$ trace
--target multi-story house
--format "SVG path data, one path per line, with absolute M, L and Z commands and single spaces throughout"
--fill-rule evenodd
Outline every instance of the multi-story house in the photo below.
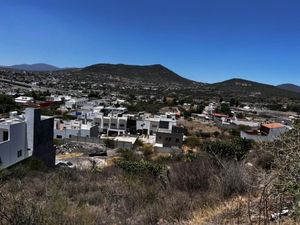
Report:
M 98 137 L 98 126 L 93 124 L 89 122 L 85 123 L 81 120 L 74 120 L 66 121 L 58 119 L 54 119 L 54 138 L 60 139 L 71 138 L 72 136 L 83 137 Z
M 28 158 L 33 157 L 43 161 L 46 165 L 50 166 L 54 166 L 55 160 L 55 151 L 53 145 L 53 118 L 41 116 L 39 109 L 27 108 L 25 111 L 25 115 L 21 115 L 19 116 L 15 113 L 11 113 L 10 118 L 5 118 L 0 121 L 0 170 L 11 166 Z

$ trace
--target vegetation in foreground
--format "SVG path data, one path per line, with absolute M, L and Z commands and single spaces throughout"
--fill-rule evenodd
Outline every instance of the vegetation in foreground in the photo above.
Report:
M 251 148 L 243 142 L 233 141 L 231 147 L 229 142 L 223 143 L 219 142 L 205 143 L 204 147 L 196 153 L 190 152 L 185 155 L 175 155 L 165 158 L 158 158 L 154 161 L 149 156 L 149 152 L 145 150 L 145 157 L 138 156 L 127 150 L 120 151 L 123 157 L 117 161 L 115 165 L 100 171 L 95 169 L 82 171 L 70 169 L 47 169 L 35 161 L 29 161 L 24 165 L 20 165 L 10 170 L 2 171 L 0 190 L 0 225 L 17 225 L 22 224 L 31 225 L 40 224 L 51 225 L 72 224 L 76 225 L 105 224 L 185 224 L 195 216 L 195 212 L 204 212 L 241 196 L 246 200 L 225 211 L 220 212 L 216 217 L 210 219 L 210 224 L 270 224 L 270 214 L 284 208 L 290 209 L 292 218 L 297 221 L 299 197 L 299 142 L 299 130 L 296 129 L 275 146 L 267 145 L 256 151 L 242 151 L 241 147 Z M 223 154 L 226 149 L 230 151 L 238 151 L 238 154 Z M 222 150 L 217 152 L 218 145 Z
M 116 166 L 107 168 L 101 171 L 96 170 L 90 171 L 85 171 L 62 169 L 49 170 L 43 169 L 35 163 L 29 162 L 30 165 L 21 165 L 9 171 L 2 171 L 1 192 L 0 224 L 4 225 L 21 224 L 129 224 L 172 224 L 188 219 L 194 210 L 214 205 L 232 196 L 245 193 L 252 177 L 246 176 L 246 169 L 240 162 L 222 159 L 223 165 L 213 160 L 210 155 L 204 152 L 194 157 L 170 158 L 159 159 L 160 162 L 136 158 L 136 156 L 128 154 L 128 151 L 124 151 L 124 158 L 116 162 Z

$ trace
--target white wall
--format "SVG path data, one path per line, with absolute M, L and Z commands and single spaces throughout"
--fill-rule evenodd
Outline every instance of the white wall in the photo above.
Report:
M 3 129 L 6 126 L 6 127 L 9 131 L 9 140 L 4 142 L 0 143 L 0 155 L 2 163 L 0 166 L 0 169 L 6 168 L 31 156 L 31 155 L 27 150 L 26 126 L 26 125 L 24 121 L 19 123 L 13 124 L 8 125 L 2 125 Z M 18 155 L 18 151 L 22 149 L 22 155 L 21 157 L 17 157 Z

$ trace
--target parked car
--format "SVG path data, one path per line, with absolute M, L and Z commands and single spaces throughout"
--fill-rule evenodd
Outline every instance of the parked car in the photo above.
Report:
M 75 166 L 72 162 L 68 161 L 58 161 L 57 163 L 56 161 L 56 166 L 66 168 L 75 168 Z

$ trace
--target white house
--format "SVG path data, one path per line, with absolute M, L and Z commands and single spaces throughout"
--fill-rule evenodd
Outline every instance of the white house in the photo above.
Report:
M 104 116 L 100 114 L 98 114 L 94 119 L 95 124 L 99 127 L 99 132 L 104 133 L 105 133 L 108 135 L 112 133 L 116 133 L 117 135 L 124 134 L 126 134 L 125 133 L 127 129 L 127 116 L 125 115 L 121 117 L 119 117 L 116 115 Z
M 136 125 L 136 130 L 148 135 L 151 135 L 155 133 L 160 129 L 164 129 L 170 131 L 171 131 L 173 126 L 176 126 L 176 119 L 175 115 L 156 115 L 158 116 L 150 117 L 146 116 L 141 118 L 137 120 Z
M 48 99 L 49 101 L 60 102 L 64 100 L 65 101 L 69 101 L 71 98 L 71 96 L 65 95 L 51 95 Z
M 97 137 L 98 135 L 98 126 L 91 123 L 84 124 L 83 121 L 79 120 L 64 121 L 59 119 L 55 119 L 54 122 L 54 138 L 61 139 L 67 138 L 71 138 L 72 136 L 83 137 Z
M 27 149 L 26 126 L 25 120 L 16 119 L 10 118 L 12 119 L 8 119 L 0 121 L 0 169 L 6 168 L 10 166 L 31 156 L 32 152 Z
M 65 106 L 69 109 L 73 109 L 76 108 L 81 107 L 87 103 L 88 101 L 88 99 L 86 98 L 71 98 L 71 99 L 65 102 Z
M 55 152 L 53 146 L 53 117 L 41 117 L 39 109 L 27 108 L 24 115 L 19 116 L 15 114 L 11 114 L 10 118 L 7 118 L 0 120 L 0 170 L 11 166 L 23 160 L 33 156 L 43 161 L 46 165 L 53 166 L 55 161 Z
M 18 96 L 20 97 L 15 98 L 15 102 L 21 104 L 26 104 L 33 103 L 34 101 L 33 97 L 22 96 Z
M 266 124 L 262 124 L 259 130 L 241 131 L 240 135 L 241 137 L 242 138 L 250 140 L 253 140 L 257 142 L 266 142 L 273 141 L 279 138 L 286 132 L 290 130 L 291 128 L 282 124 L 278 123 L 270 123 Z

